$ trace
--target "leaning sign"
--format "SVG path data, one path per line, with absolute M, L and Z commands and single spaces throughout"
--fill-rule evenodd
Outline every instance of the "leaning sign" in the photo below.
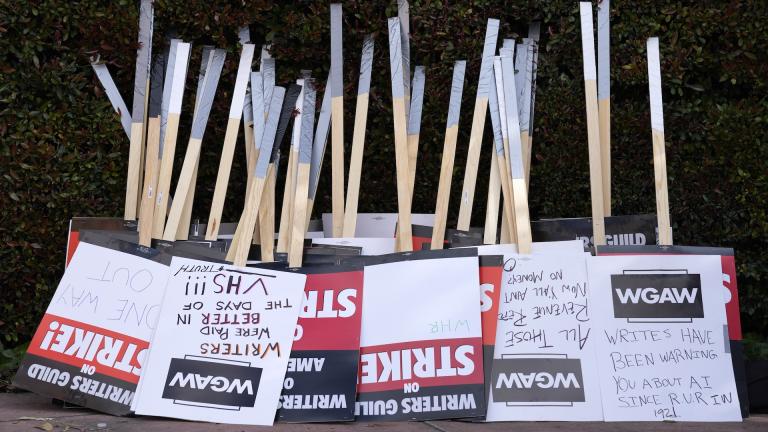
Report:
M 15 386 L 75 404 L 116 415 L 129 415 L 140 374 L 147 364 L 147 353 L 158 318 L 168 273 L 166 266 L 140 257 L 80 242 L 31 342 L 14 380 Z

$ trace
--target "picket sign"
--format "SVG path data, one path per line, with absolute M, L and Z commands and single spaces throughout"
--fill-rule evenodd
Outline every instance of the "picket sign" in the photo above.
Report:
M 409 172 L 407 130 L 406 126 L 407 120 L 402 60 L 400 23 L 398 18 L 388 18 L 392 98 L 396 166 L 397 182 L 398 210 L 398 251 L 412 251 L 411 212 L 411 194 L 409 186 Z
M 444 243 L 448 209 L 455 156 L 456 144 L 457 139 L 466 64 L 466 60 L 461 60 L 454 63 L 453 73 L 443 150 L 440 174 L 435 208 L 434 225 L 431 243 L 431 250 L 442 249 Z
M 304 91 L 303 106 L 301 113 L 301 134 L 299 148 L 296 183 L 290 240 L 288 254 L 289 266 L 294 267 L 301 267 L 304 240 L 307 227 L 305 222 L 306 218 L 308 191 L 313 142 L 316 98 L 316 93 L 312 79 L 308 77 L 304 79 L 303 93 Z
M 243 44 L 230 110 L 218 171 L 205 238 L 209 240 L 216 240 L 217 238 L 227 191 L 233 156 L 242 116 L 246 90 L 250 74 L 255 46 L 251 44 Z
M 659 239 L 659 245 L 672 245 L 672 234 L 670 222 L 665 149 L 663 111 L 661 87 L 661 77 L 658 38 L 648 38 L 647 47 L 649 84 L 651 119 L 653 146 L 655 182 Z
M 592 4 L 588 2 L 580 2 L 580 11 L 585 91 L 589 156 L 593 233 L 595 245 L 605 245 L 605 238 L 602 171 L 602 162 L 600 143 L 598 109 L 597 105 L 596 74 L 593 19 L 592 14 Z
M 720 259 L 717 255 L 663 255 L 659 256 L 599 256 L 588 259 L 592 316 L 601 332 L 597 336 L 597 354 L 605 421 L 740 421 L 741 417 L 729 347 Z
M 284 186 L 279 229 L 276 250 L 279 254 L 288 252 L 289 239 L 292 223 L 293 209 L 295 198 L 299 147 L 302 134 L 302 123 L 305 93 L 304 88 L 304 79 L 299 79 L 295 81 L 302 89 L 295 104 L 294 111 L 300 114 L 299 120 L 294 122 L 288 153 L 289 153 Z
M 342 19 L 342 4 L 333 2 L 330 7 L 331 37 L 331 69 L 330 80 L 332 137 L 332 195 L 333 233 L 335 237 L 342 236 L 344 212 L 344 184 L 345 178 L 344 171 L 344 141 L 343 76 Z
M 208 58 L 203 62 L 206 66 L 204 75 L 200 77 L 195 109 L 190 137 L 174 195 L 174 199 L 170 209 L 163 236 L 163 240 L 170 241 L 186 238 L 191 210 L 203 136 L 212 105 L 213 100 L 218 83 L 226 52 L 220 49 L 213 49 L 208 52 Z M 187 229 L 183 230 L 185 224 Z
M 346 237 L 353 237 L 355 232 L 362 167 L 369 100 L 369 96 L 374 49 L 374 42 L 373 35 L 367 35 L 364 41 L 361 60 L 357 99 L 349 171 L 342 235 Z
M 249 195 L 246 199 L 243 212 L 239 221 L 238 226 L 227 256 L 227 260 L 232 262 L 239 266 L 244 266 L 246 262 L 262 199 L 262 195 L 267 175 L 268 167 L 272 153 L 271 151 L 274 144 L 285 93 L 285 89 L 281 87 L 274 87 L 271 102 L 260 149 L 259 157 L 257 162 Z
M 133 99 L 131 131 L 129 137 L 130 141 L 124 215 L 124 220 L 135 220 L 139 204 L 139 194 L 142 189 L 141 168 L 143 158 L 145 141 L 145 131 L 149 90 L 149 79 L 154 13 L 152 0 L 141 0 L 139 12 L 139 33 Z
M 354 420 L 362 314 L 362 302 L 364 297 L 363 276 L 363 267 L 358 265 L 324 266 L 313 265 L 299 270 L 307 276 L 302 304 L 278 410 L 278 420 L 289 422 L 321 422 Z
M 610 0 L 601 0 L 597 6 L 597 65 L 598 105 L 600 128 L 602 180 L 603 184 L 603 200 L 605 216 L 611 216 L 611 145 L 610 104 Z
M 530 253 L 521 254 L 514 245 L 503 245 L 478 248 L 479 253 L 503 253 L 504 263 L 498 312 L 499 319 L 496 334 L 496 345 L 488 383 L 491 387 L 487 417 L 487 421 L 594 421 L 603 419 L 597 365 L 593 340 L 596 333 L 591 317 L 586 266 L 587 257 L 578 241 L 550 244 L 533 244 Z
M 306 280 L 305 275 L 261 269 L 251 269 L 173 257 L 167 291 L 148 361 L 153 367 L 144 369 L 140 394 L 135 406 L 137 414 L 179 418 L 192 420 L 238 424 L 271 425 L 274 420 L 280 393 L 283 385 Z
M 140 374 L 149 365 L 147 354 L 160 312 L 168 271 L 166 266 L 141 257 L 81 242 L 75 252 L 57 288 L 14 378 L 14 385 L 50 397 L 115 415 L 129 415 Z
M 187 72 L 188 64 L 191 48 L 190 44 L 179 40 L 171 40 L 163 98 L 163 107 L 165 121 L 161 126 L 161 159 L 156 198 L 154 205 L 152 228 L 152 238 L 158 239 L 162 238 L 168 207 L 171 181 L 183 95 Z
M 479 267 L 477 253 L 473 248 L 441 251 L 426 251 L 349 259 L 350 263 L 365 262 L 364 282 L 365 294 L 363 301 L 359 392 L 356 407 L 357 419 L 365 421 L 380 420 L 421 420 L 478 416 L 484 413 L 484 393 L 480 307 Z M 421 409 L 424 397 L 434 402 L 429 409 Z M 390 362 L 400 365 L 397 369 L 384 367 Z
M 499 19 L 489 19 L 488 21 L 483 50 L 478 84 L 469 143 L 466 166 L 457 225 L 457 230 L 468 231 L 470 227 L 471 216 L 483 133 L 485 122 L 486 111 L 488 107 L 488 98 L 490 86 L 490 81 L 493 77 L 493 59 L 496 48 L 499 26 Z

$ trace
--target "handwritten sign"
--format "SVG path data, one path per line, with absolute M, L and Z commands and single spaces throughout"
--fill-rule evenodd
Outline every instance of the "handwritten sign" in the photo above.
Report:
M 158 319 L 169 267 L 140 257 L 80 242 L 31 342 L 14 380 L 14 385 L 38 393 L 97 410 L 117 415 L 129 414 L 140 374 L 147 364 L 147 353 Z
M 310 266 L 302 270 L 307 276 L 303 299 L 283 387 L 278 414 L 279 420 L 289 422 L 354 421 L 354 414 L 360 346 L 360 335 L 363 293 L 363 270 L 361 266 L 341 266 Z
M 142 375 L 136 410 L 138 414 L 180 418 L 184 419 L 239 424 L 271 425 L 274 420 L 289 358 L 306 279 L 304 275 L 261 269 L 243 268 L 175 257 L 171 263 L 167 293 L 163 302 L 162 313 L 149 357 L 150 367 Z
M 480 309 L 479 264 L 476 249 L 457 249 L 453 250 L 404 253 L 365 258 L 363 313 L 359 382 L 356 414 L 360 420 L 420 420 L 479 416 L 485 412 Z
M 720 258 L 716 256 L 667 256 L 598 256 L 588 260 L 592 313 L 600 332 L 596 337 L 601 390 L 606 421 L 740 421 L 741 417 L 729 350 Z
M 591 319 L 592 306 L 589 301 L 585 253 L 571 242 L 563 242 L 559 246 L 534 244 L 532 254 L 520 255 L 512 248 L 505 253 L 494 357 L 489 380 L 491 387 L 487 416 L 487 421 L 503 421 L 570 420 L 587 421 L 602 420 L 599 380 L 594 348 L 594 325 Z

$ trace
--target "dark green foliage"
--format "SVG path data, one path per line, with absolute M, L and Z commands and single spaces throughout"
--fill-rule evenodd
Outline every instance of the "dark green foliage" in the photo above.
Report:
M 677 244 L 730 246 L 736 248 L 744 328 L 765 334 L 768 329 L 768 306 L 763 285 L 768 282 L 768 102 L 767 95 L 768 3 L 761 0 L 702 2 L 644 0 L 629 2 L 614 1 L 612 52 L 614 214 L 655 212 L 651 141 L 644 41 L 650 36 L 660 36 L 672 224 Z M 138 14 L 134 1 L 88 1 L 0 0 L 0 261 L 0 332 L 4 346 L 14 346 L 28 340 L 62 272 L 68 219 L 73 216 L 122 216 L 128 141 L 88 63 L 94 54 L 106 61 L 127 103 L 131 106 Z M 411 1 L 412 65 L 427 65 L 427 81 L 414 212 L 433 212 L 453 61 L 466 58 L 468 65 L 451 205 L 451 225 L 457 213 L 486 18 L 500 18 L 502 37 L 525 37 L 529 19 L 543 19 L 534 138 L 534 159 L 531 184 L 531 211 L 533 218 L 587 216 L 590 211 L 586 135 L 578 6 L 574 0 L 441 2 Z M 329 15 L 327 2 L 218 1 L 156 0 L 155 50 L 169 28 L 194 44 L 177 151 L 177 173 L 186 147 L 201 44 L 214 44 L 230 51 L 205 137 L 194 217 L 207 219 L 238 59 L 237 28 L 249 23 L 254 43 L 271 42 L 281 85 L 296 79 L 301 69 L 311 69 L 322 89 L 329 66 Z M 345 95 L 347 157 L 351 140 L 360 51 L 365 34 L 376 33 L 376 47 L 359 211 L 395 211 L 396 202 L 386 17 L 396 15 L 395 1 L 344 1 Z M 237 146 L 224 220 L 235 220 L 241 210 L 244 191 L 243 147 Z M 474 225 L 483 223 L 491 131 L 488 123 L 475 200 Z M 330 210 L 330 163 L 326 163 L 318 193 L 316 213 Z

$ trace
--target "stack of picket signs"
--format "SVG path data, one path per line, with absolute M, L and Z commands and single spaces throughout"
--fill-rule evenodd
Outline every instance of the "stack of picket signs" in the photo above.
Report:
M 435 214 L 411 214 L 426 69 L 416 65 L 411 79 L 408 3 L 399 0 L 398 16 L 388 21 L 398 202 L 397 214 L 357 214 L 374 38 L 367 38 L 363 48 L 349 176 L 344 176 L 341 5 L 331 5 L 331 68 L 316 123 L 317 91 L 308 72 L 286 88 L 276 86 L 275 60 L 262 48 L 260 70 L 251 72 L 254 52 L 246 27 L 240 34 L 243 46 L 208 224 L 190 223 L 202 140 L 224 59 L 224 51 L 204 46 L 191 133 L 172 201 L 170 195 L 173 157 L 191 44 L 170 39 L 167 52 L 151 61 L 152 1 L 141 1 L 140 41 L 132 117 L 103 64 L 93 66 L 121 118 L 131 146 L 124 221 L 138 221 L 138 233 L 108 218 L 72 220 L 66 270 L 14 379 L 16 385 L 56 399 L 116 415 L 135 414 L 227 423 L 269 425 L 275 422 L 320 422 L 455 419 L 481 421 L 740 421 L 746 395 L 738 390 L 738 301 L 732 249 L 672 246 L 666 183 L 658 39 L 648 40 L 648 59 L 657 214 L 606 218 L 610 211 L 610 106 L 608 90 L 608 0 L 598 7 L 599 75 L 596 70 L 592 5 L 580 3 L 593 213 L 591 218 L 530 222 L 527 203 L 539 24 L 521 44 L 507 38 L 497 51 L 499 20 L 488 19 L 458 222 L 445 234 L 466 62 L 455 62 Z M 238 224 L 220 222 L 240 120 L 244 123 L 249 175 L 245 206 Z M 494 131 L 485 228 L 470 226 L 485 118 L 489 112 Z M 310 220 L 329 129 L 332 143 L 332 211 L 319 223 Z M 293 122 L 279 227 L 275 227 L 275 188 L 281 142 Z

